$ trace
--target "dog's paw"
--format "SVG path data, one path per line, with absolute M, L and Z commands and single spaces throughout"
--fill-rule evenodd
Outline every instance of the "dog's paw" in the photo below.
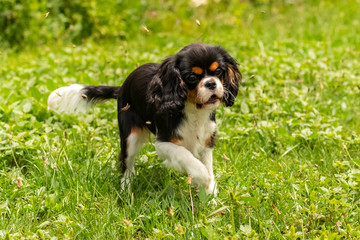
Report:
M 132 180 L 134 176 L 134 172 L 129 171 L 127 170 L 124 174 L 121 180 L 121 191 L 126 191 L 124 190 L 130 191 L 130 188 Z
M 207 194 L 214 194 L 212 195 L 217 196 L 218 191 L 217 188 L 215 180 L 212 178 L 207 188 L 205 189 Z

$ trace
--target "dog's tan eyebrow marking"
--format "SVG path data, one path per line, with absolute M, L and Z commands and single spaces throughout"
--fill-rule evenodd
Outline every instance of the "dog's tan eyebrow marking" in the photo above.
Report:
M 214 62 L 210 65 L 209 70 L 214 71 L 219 67 L 219 64 L 216 62 Z
M 198 75 L 201 75 L 203 73 L 203 69 L 199 67 L 193 67 L 192 70 L 192 72 Z

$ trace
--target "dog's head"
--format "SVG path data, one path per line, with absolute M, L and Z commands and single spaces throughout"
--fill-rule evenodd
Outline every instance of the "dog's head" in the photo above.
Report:
M 156 110 L 160 113 L 169 113 L 184 110 L 185 102 L 188 101 L 196 105 L 197 109 L 215 109 L 222 102 L 227 106 L 232 106 L 237 95 L 241 77 L 240 71 L 238 70 L 236 61 L 221 47 L 198 43 L 187 46 L 175 55 L 168 57 L 161 65 L 157 73 L 154 77 L 149 85 L 148 94 L 149 92 L 149 101 L 154 104 Z

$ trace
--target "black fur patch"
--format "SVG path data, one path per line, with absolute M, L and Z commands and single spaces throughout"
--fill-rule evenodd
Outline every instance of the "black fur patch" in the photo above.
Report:
M 108 86 L 86 86 L 84 89 L 83 94 L 85 95 L 81 96 L 88 101 L 90 102 L 93 101 L 99 101 L 109 99 L 117 99 L 120 91 L 120 87 Z

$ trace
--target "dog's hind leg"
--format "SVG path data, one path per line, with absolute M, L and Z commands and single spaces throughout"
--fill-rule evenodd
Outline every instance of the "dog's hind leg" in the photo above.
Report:
M 137 121 L 130 115 L 134 115 L 130 112 L 120 114 L 119 123 L 120 134 L 121 142 L 121 151 L 119 155 L 119 159 L 121 166 L 123 174 L 121 181 L 121 187 L 123 191 L 126 187 L 130 187 L 130 183 L 132 178 L 135 174 L 135 159 L 137 155 L 140 151 L 143 144 L 149 140 L 150 136 L 150 131 L 145 127 L 140 127 L 139 124 L 135 124 Z

